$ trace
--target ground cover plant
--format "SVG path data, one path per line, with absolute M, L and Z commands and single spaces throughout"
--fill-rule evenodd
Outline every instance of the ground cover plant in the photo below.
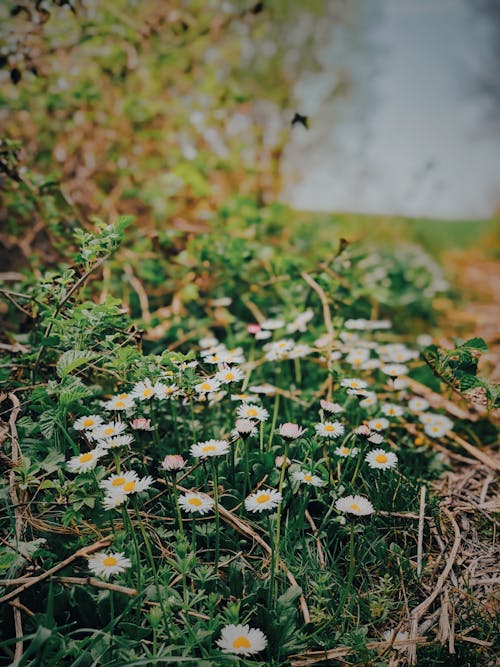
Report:
M 280 159 L 291 132 L 308 130 L 293 124 L 293 87 L 302 75 L 321 71 L 321 47 L 294 26 L 314 22 L 328 4 L 334 7 L 346 43 L 366 48 L 366 35 L 356 17 L 360 3 L 101 1 L 0 2 L 0 117 L 6 134 L 0 141 L 0 313 L 3 325 L 0 334 L 0 664 L 24 666 L 223 665 L 491 665 L 498 645 L 496 626 L 498 456 L 495 451 L 499 388 L 488 375 L 488 350 L 481 331 L 472 331 L 456 314 L 462 297 L 442 270 L 443 249 L 468 248 L 480 233 L 493 235 L 490 221 L 459 223 L 297 212 L 280 203 Z M 356 83 L 339 60 L 332 103 L 348 96 Z
M 447 611 L 453 615 L 454 660 L 474 665 L 479 649 L 490 650 L 494 636 L 493 609 L 459 604 L 445 586 L 460 547 L 461 530 L 451 511 L 426 489 L 447 467 L 456 446 L 495 469 L 497 463 L 471 440 L 469 413 L 450 403 L 439 393 L 443 374 L 448 385 L 454 371 L 463 391 L 482 385 L 490 412 L 497 406 L 494 386 L 476 378 L 476 358 L 485 343 L 477 338 L 461 344 L 455 353 L 429 346 L 429 336 L 396 324 L 404 301 L 424 313 L 433 296 L 448 287 L 428 258 L 426 274 L 422 270 L 422 251 L 408 250 L 426 287 L 418 293 L 405 279 L 395 257 L 373 256 L 373 249 L 341 242 L 322 266 L 295 263 L 294 254 L 278 253 L 289 274 L 278 275 L 258 242 L 248 262 L 253 276 L 231 272 L 231 252 L 207 260 L 216 277 L 212 289 L 164 319 L 161 327 L 152 319 L 153 337 L 144 340 L 106 281 L 97 279 L 134 222 L 124 217 L 112 225 L 98 224 L 96 234 L 75 232 L 74 266 L 45 272 L 5 290 L 12 316 L 3 372 L 8 388 L 2 396 L 4 483 L 3 541 L 0 562 L 3 574 L 2 615 L 4 664 L 23 646 L 19 664 L 119 665 L 124 664 L 330 664 L 337 658 L 374 665 L 402 659 L 412 664 L 447 664 L 450 634 L 425 633 Z M 496 435 L 486 414 L 473 426 L 485 445 Z M 216 234 L 193 241 L 208 249 L 221 242 Z M 437 534 L 444 550 L 437 559 L 433 542 Z

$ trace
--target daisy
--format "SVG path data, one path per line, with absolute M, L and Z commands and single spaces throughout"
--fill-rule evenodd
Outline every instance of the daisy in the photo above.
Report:
M 239 381 L 244 379 L 244 374 L 239 367 L 229 367 L 220 371 L 215 375 L 215 379 L 222 384 L 227 384 L 233 382 Z
M 382 435 L 376 432 L 372 432 L 368 425 L 361 425 L 352 432 L 360 438 L 363 438 L 370 442 L 374 444 L 380 444 L 384 439 Z
M 98 440 L 102 440 L 122 434 L 126 430 L 127 426 L 124 422 L 114 421 L 107 423 L 100 425 L 92 431 L 91 436 L 94 439 Z
M 428 401 L 420 397 L 413 397 L 408 403 L 408 408 L 411 412 L 415 412 L 417 413 L 422 412 L 428 409 L 429 405 Z
M 325 437 L 334 438 L 340 437 L 344 433 L 345 429 L 343 425 L 339 421 L 331 422 L 328 421 L 323 423 L 319 423 L 315 425 L 315 429 L 318 435 Z
M 271 331 L 262 329 L 255 334 L 255 339 L 258 340 L 266 340 L 272 337 L 272 333 Z
M 258 430 L 253 420 L 241 418 L 236 420 L 235 425 L 235 431 L 238 437 L 245 439 L 258 433 Z
M 81 417 L 74 422 L 73 427 L 77 431 L 84 430 L 93 429 L 102 424 L 103 420 L 99 415 L 88 415 Z
M 448 425 L 439 423 L 435 423 L 427 424 L 424 427 L 424 432 L 431 437 L 438 438 L 443 437 L 449 430 Z
M 363 348 L 355 348 L 350 351 L 345 360 L 348 364 L 355 368 L 359 368 L 369 359 L 370 353 L 369 349 Z
M 268 319 L 261 323 L 261 325 L 262 329 L 275 330 L 282 328 L 286 325 L 285 324 L 284 320 L 280 319 Z
M 282 499 L 282 495 L 278 491 L 270 489 L 272 490 L 261 490 L 247 497 L 244 504 L 247 511 L 256 512 L 261 512 L 264 510 L 271 510 L 278 506 Z
M 348 496 L 337 499 L 335 503 L 335 508 L 339 511 L 345 513 L 351 513 L 360 516 L 368 515 L 374 512 L 374 508 L 371 502 L 363 496 L 356 495 L 354 496 Z
M 151 425 L 151 420 L 147 418 L 137 418 L 132 421 L 131 426 L 134 430 L 137 430 L 150 431 L 154 430 L 152 426 Z
M 305 433 L 306 429 L 296 424 L 288 422 L 279 426 L 279 435 L 288 440 L 294 440 L 300 437 Z
M 249 625 L 231 625 L 224 626 L 221 632 L 221 637 L 215 642 L 224 653 L 248 656 L 263 650 L 267 645 L 267 639 L 263 632 L 259 629 L 250 628 Z
M 260 422 L 268 420 L 269 414 L 267 410 L 259 406 L 252 404 L 244 403 L 238 407 L 236 412 L 238 417 L 250 419 L 254 419 Z
M 220 342 L 213 336 L 208 336 L 201 338 L 198 342 L 199 346 L 202 348 L 209 348 L 217 346 Z
M 387 364 L 380 367 L 383 373 L 392 377 L 397 377 L 402 375 L 406 375 L 408 372 L 408 366 L 401 364 Z
M 261 394 L 269 396 L 274 396 L 276 392 L 276 387 L 270 384 L 265 384 L 263 385 L 253 385 L 249 387 L 249 391 L 255 394 Z
M 241 364 L 245 362 L 245 357 L 244 357 L 242 348 L 239 347 L 234 349 L 229 350 L 225 350 L 223 357 L 223 362 L 230 364 Z
M 112 410 L 116 411 L 121 410 L 125 410 L 133 406 L 133 401 L 132 397 L 127 394 L 119 394 L 118 396 L 114 396 L 109 400 L 102 403 L 103 407 L 108 410 Z
M 294 341 L 290 339 L 283 339 L 269 344 L 264 347 L 265 351 L 266 349 L 265 358 L 270 361 L 281 360 L 287 358 L 289 350 L 290 352 L 294 346 Z
M 180 394 L 181 392 L 179 387 L 175 384 L 171 384 L 169 385 L 165 385 L 164 384 L 165 388 L 161 396 L 158 392 L 158 398 L 171 399 L 175 396 Z
M 207 378 L 202 382 L 194 386 L 195 390 L 200 394 L 205 394 L 211 392 L 217 391 L 220 387 L 220 383 L 216 380 L 214 378 L 210 379 L 211 378 Z
M 397 467 L 398 460 L 397 456 L 392 452 L 386 452 L 381 449 L 376 449 L 371 451 L 366 455 L 365 460 L 368 464 L 370 468 L 375 469 L 387 470 L 388 469 Z
M 170 455 L 166 455 L 161 464 L 162 470 L 169 472 L 176 472 L 183 469 L 187 463 L 181 455 L 172 454 Z
M 111 491 L 103 498 L 103 505 L 104 509 L 109 510 L 114 509 L 122 504 L 127 500 L 128 495 L 123 489 L 119 488 Z
M 113 474 L 109 477 L 99 483 L 99 487 L 107 491 L 112 491 L 112 490 L 122 486 L 127 482 L 133 480 L 137 480 L 139 475 L 134 471 L 128 471 L 121 473 Z
M 155 395 L 155 388 L 152 384 L 150 379 L 147 378 L 143 381 L 137 382 L 134 386 L 130 394 L 132 398 L 140 400 L 145 400 L 152 399 Z
M 179 496 L 179 505 L 185 512 L 194 513 L 206 514 L 211 511 L 215 504 L 214 500 L 206 494 L 194 492 L 187 492 L 183 495 Z
M 321 478 L 309 472 L 296 471 L 292 474 L 292 478 L 296 481 L 317 487 L 323 487 L 326 483 Z
M 365 389 L 369 384 L 365 381 L 361 380 L 357 378 L 346 378 L 341 381 L 341 386 L 346 388 L 358 390 L 359 389 Z
M 230 451 L 229 441 L 212 439 L 206 441 L 200 442 L 191 446 L 190 451 L 191 455 L 197 458 L 204 458 L 225 455 Z
M 388 428 L 390 424 L 389 420 L 385 418 L 381 417 L 380 418 L 376 418 L 369 421 L 368 422 L 368 426 L 371 430 L 378 431 L 384 430 Z
M 111 553 L 99 552 L 88 558 L 88 567 L 96 576 L 100 576 L 107 578 L 112 575 L 121 573 L 131 566 L 132 564 L 129 558 L 125 557 L 123 552 L 117 553 Z
M 367 393 L 364 399 L 359 402 L 359 405 L 364 408 L 372 407 L 373 406 L 377 404 L 378 400 L 376 395 L 374 392 L 371 392 Z
M 334 452 L 336 455 L 347 458 L 348 457 L 352 457 L 350 458 L 357 456 L 359 449 L 355 447 L 350 448 L 345 446 L 342 446 L 335 449 Z
M 324 400 L 321 400 L 320 403 L 321 408 L 326 412 L 329 412 L 333 414 L 338 414 L 344 411 L 344 408 L 341 406 L 339 404 Z
M 245 393 L 240 393 L 238 394 L 231 394 L 231 400 L 234 401 L 240 401 L 245 403 L 251 401 L 259 401 L 262 399 L 258 396 L 252 396 L 251 394 Z
M 302 358 L 306 356 L 311 353 L 312 349 L 311 347 L 305 344 L 297 344 L 289 351 L 288 356 L 291 359 L 297 359 Z
M 178 389 L 175 385 L 173 390 L 164 383 L 160 382 L 161 381 L 156 381 L 153 387 L 154 395 L 160 400 L 170 399 L 172 395 Z
M 98 446 L 96 448 L 88 452 L 73 457 L 68 461 L 67 466 L 68 470 L 79 473 L 86 472 L 94 469 L 99 459 L 107 453 L 102 447 Z
M 398 405 L 389 403 L 384 403 L 381 407 L 382 412 L 387 416 L 394 417 L 398 417 L 402 416 L 404 411 L 402 407 Z
M 119 435 L 118 436 L 112 437 L 97 441 L 97 444 L 106 449 L 110 449 L 119 447 L 128 446 L 133 442 L 133 435 Z

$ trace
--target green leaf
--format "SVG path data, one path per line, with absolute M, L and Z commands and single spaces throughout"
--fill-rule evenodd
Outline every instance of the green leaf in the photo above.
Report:
M 479 350 L 486 351 L 488 350 L 488 346 L 483 338 L 478 337 L 474 337 L 464 342 L 461 347 L 469 349 Z
M 95 352 L 89 351 L 73 350 L 69 350 L 62 354 L 57 363 L 56 369 L 58 376 L 63 380 L 69 373 L 97 356 Z

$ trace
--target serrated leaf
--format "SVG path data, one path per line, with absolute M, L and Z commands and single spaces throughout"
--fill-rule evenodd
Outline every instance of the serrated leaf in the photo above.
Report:
M 57 421 L 55 411 L 51 410 L 47 410 L 41 414 L 38 423 L 41 432 L 44 437 L 48 440 L 52 438 Z
M 67 377 L 61 385 L 59 393 L 59 403 L 63 406 L 68 406 L 72 403 L 82 400 L 92 395 L 92 391 L 77 377 Z
M 56 368 L 58 376 L 63 380 L 69 373 L 97 356 L 94 352 L 90 351 L 74 350 L 69 350 L 62 354 L 57 363 Z

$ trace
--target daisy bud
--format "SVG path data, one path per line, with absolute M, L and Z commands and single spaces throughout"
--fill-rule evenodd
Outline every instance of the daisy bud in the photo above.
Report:
M 239 436 L 240 437 L 245 440 L 247 438 L 252 435 L 256 435 L 257 431 L 255 424 L 252 420 L 244 418 L 236 419 L 235 425 L 235 429 Z
M 291 441 L 296 439 L 302 436 L 305 431 L 305 429 L 301 427 L 297 424 L 287 422 L 279 426 L 279 434 L 285 439 Z
M 166 455 L 164 459 L 161 464 L 161 468 L 165 471 L 170 472 L 176 472 L 183 469 L 187 463 L 181 455 Z
M 275 464 L 276 468 L 281 469 L 283 466 L 284 461 L 285 463 L 285 468 L 289 467 L 291 463 L 290 459 L 287 457 L 285 462 L 284 456 L 280 455 L 282 456 L 277 456 L 275 459 Z
M 261 326 L 260 325 L 255 323 L 252 323 L 247 325 L 247 332 L 253 335 L 257 333 L 261 330 Z
M 131 426 L 134 430 L 141 430 L 148 431 L 153 430 L 151 426 L 151 420 L 147 418 L 137 418 L 132 421 Z

